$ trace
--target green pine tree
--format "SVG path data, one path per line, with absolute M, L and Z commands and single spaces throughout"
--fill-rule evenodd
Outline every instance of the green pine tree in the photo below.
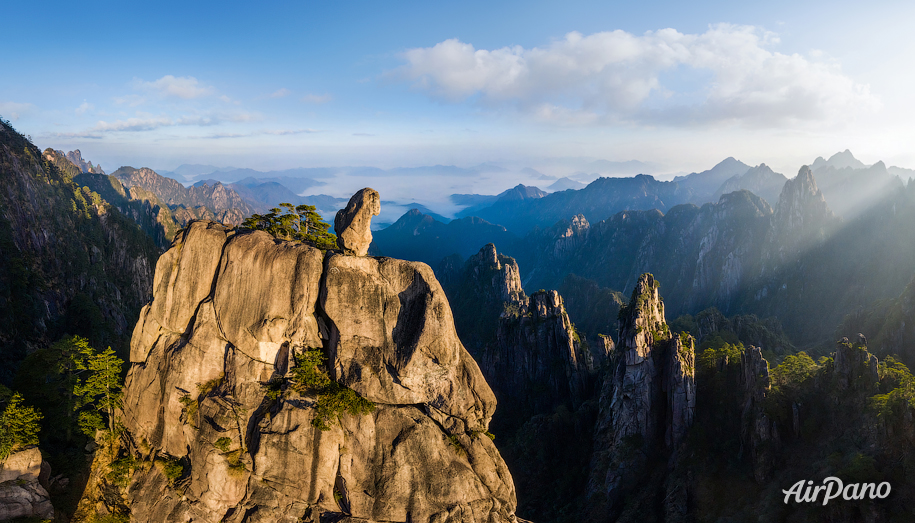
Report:
M 329 224 L 322 219 L 315 206 L 305 205 L 294 206 L 289 203 L 281 203 L 279 208 L 272 208 L 266 215 L 254 214 L 243 222 L 242 227 L 252 229 L 263 230 L 280 239 L 304 242 L 323 250 L 336 249 L 336 237 L 328 231 Z
M 96 431 L 105 428 L 103 413 L 107 418 L 107 428 L 110 434 L 115 434 L 115 411 L 120 406 L 122 381 L 120 375 L 124 363 L 110 347 L 102 352 L 97 352 L 88 346 L 84 353 L 85 357 L 80 367 L 90 373 L 75 387 L 74 392 L 78 398 L 81 407 L 92 407 L 81 412 L 79 417 L 80 427 L 88 436 L 93 437 Z
M 24 405 L 24 401 L 20 393 L 14 393 L 8 400 L 5 407 L 0 415 L 0 461 L 4 460 L 12 453 L 22 448 L 38 443 L 38 434 L 40 430 L 40 422 L 43 418 L 40 412 L 32 407 Z

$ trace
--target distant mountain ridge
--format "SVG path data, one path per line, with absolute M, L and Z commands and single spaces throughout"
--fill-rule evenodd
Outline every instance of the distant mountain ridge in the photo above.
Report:
M 682 188 L 675 182 L 662 182 L 649 175 L 639 175 L 628 178 L 599 178 L 581 190 L 556 192 L 537 199 L 513 200 L 499 200 L 489 207 L 480 210 L 476 215 L 491 223 L 498 223 L 516 234 L 523 234 L 536 227 L 549 227 L 558 221 L 577 214 L 582 214 L 590 221 L 600 221 L 622 210 L 637 210 L 658 209 L 665 211 L 673 206 L 690 200 L 693 192 Z
M 732 157 L 728 157 L 708 170 L 683 176 L 678 176 L 673 179 L 682 189 L 693 191 L 691 202 L 699 204 L 715 200 L 712 195 L 730 178 L 747 173 L 751 167 Z
M 717 202 L 722 195 L 740 190 L 747 190 L 763 198 L 773 207 L 777 202 L 779 195 L 787 180 L 783 174 L 777 173 L 763 163 L 748 170 L 745 174 L 733 176 L 724 182 L 715 192 L 712 196 L 711 202 Z
M 60 150 L 55 151 L 61 156 L 64 157 L 72 163 L 84 173 L 96 173 L 105 174 L 104 170 L 98 165 L 93 166 L 91 161 L 83 160 L 80 149 L 77 149 L 66 153 Z
M 182 226 L 192 219 L 209 218 L 236 225 L 255 212 L 254 208 L 235 191 L 219 182 L 212 185 L 204 184 L 194 187 L 186 187 L 176 180 L 162 176 L 148 168 L 121 167 L 111 175 L 128 187 L 139 187 L 154 194 L 172 209 L 174 215 Z

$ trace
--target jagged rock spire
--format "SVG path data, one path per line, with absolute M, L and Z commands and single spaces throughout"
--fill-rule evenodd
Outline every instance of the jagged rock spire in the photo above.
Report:
M 646 467 L 644 450 L 661 448 L 673 453 L 679 446 L 693 421 L 695 408 L 694 355 L 694 341 L 689 335 L 671 335 L 664 316 L 664 306 L 659 293 L 659 285 L 650 273 L 640 277 L 633 291 L 629 304 L 621 308 L 619 315 L 619 344 L 613 358 L 600 395 L 600 411 L 594 438 L 596 451 L 592 460 L 588 495 L 609 512 L 622 494 L 633 485 L 629 483 Z

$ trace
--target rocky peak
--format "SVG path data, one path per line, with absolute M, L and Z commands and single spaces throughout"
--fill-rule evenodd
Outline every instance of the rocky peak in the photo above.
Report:
M 526 299 L 522 286 L 518 264 L 513 258 L 498 254 L 494 244 L 488 243 L 478 253 L 468 259 L 466 266 L 474 279 L 479 283 L 492 289 L 494 299 L 503 302 L 513 302 L 519 304 L 526 304 Z
M 531 186 L 526 186 L 522 184 L 518 184 L 517 186 L 505 191 L 499 195 L 498 201 L 512 201 L 534 199 L 542 198 L 548 194 L 537 187 Z
M 84 173 L 89 172 L 89 166 L 86 161 L 82 158 L 80 149 L 76 149 L 65 154 L 66 158 L 70 161 L 76 166 Z
M 837 382 L 840 390 L 851 388 L 866 390 L 872 390 L 879 380 L 878 373 L 878 358 L 868 352 L 866 336 L 859 333 L 855 343 L 850 342 L 848 338 L 842 338 L 837 342 L 834 360 Z
M 783 188 L 774 212 L 771 231 L 770 244 L 777 245 L 783 260 L 787 255 L 802 251 L 812 245 L 823 241 L 831 232 L 837 223 L 837 218 L 827 204 L 822 192 L 818 189 L 816 181 L 809 167 L 803 166 L 795 178 L 787 181 Z
M 596 450 L 592 458 L 588 494 L 594 502 L 610 513 L 621 496 L 636 484 L 648 465 L 644 452 L 650 448 L 655 455 L 660 448 L 675 454 L 693 421 L 695 409 L 694 340 L 689 335 L 671 336 L 664 315 L 664 306 L 658 291 L 659 285 L 650 273 L 639 278 L 629 303 L 620 310 L 619 345 L 615 351 L 600 394 L 598 419 L 594 438 Z
M 479 341 L 472 349 L 480 362 L 482 372 L 492 384 L 496 395 L 513 417 L 548 412 L 561 403 L 574 407 L 581 402 L 592 383 L 595 370 L 591 356 L 584 346 L 567 313 L 561 295 L 556 291 L 538 291 L 528 297 L 522 289 L 519 267 L 513 258 L 499 254 L 494 244 L 488 244 L 465 262 L 460 279 L 454 282 L 451 301 L 454 305 L 458 332 L 466 339 Z
M 627 365 L 634 365 L 647 357 L 655 341 L 660 341 L 660 337 L 669 335 L 669 330 L 667 326 L 664 314 L 664 305 L 658 290 L 659 285 L 651 274 L 645 273 L 639 279 L 633 291 L 629 304 L 621 308 L 619 314 L 620 325 L 619 330 L 619 346 L 621 351 L 626 351 L 626 357 Z

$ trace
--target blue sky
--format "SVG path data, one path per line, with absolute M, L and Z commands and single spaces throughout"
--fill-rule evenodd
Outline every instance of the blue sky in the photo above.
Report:
M 730 155 L 753 165 L 764 161 L 791 177 L 801 164 L 849 147 L 861 160 L 914 167 L 913 132 L 915 77 L 911 71 L 915 50 L 910 32 L 915 10 L 904 2 L 786 2 L 566 2 L 381 2 L 209 3 L 184 1 L 135 4 L 128 2 L 21 2 L 4 5 L 4 31 L 0 33 L 0 114 L 42 147 L 75 148 L 110 171 L 123 164 L 169 169 L 186 162 L 271 169 L 331 165 L 409 166 L 442 163 L 468 166 L 486 161 L 538 166 L 545 158 L 579 157 L 656 162 L 665 173 L 703 169 Z

